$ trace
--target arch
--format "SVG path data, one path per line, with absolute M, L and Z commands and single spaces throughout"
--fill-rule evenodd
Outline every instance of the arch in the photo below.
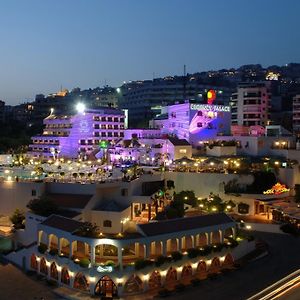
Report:
M 185 236 L 183 240 L 185 241 L 182 243 L 184 245 L 183 249 L 187 250 L 188 249 L 193 248 L 193 236 Z
M 217 257 L 213 258 L 213 259 L 210 266 L 209 271 L 211 273 L 218 273 L 220 271 L 221 265 L 219 257 Z
M 103 256 L 115 256 L 115 258 L 118 254 L 118 248 L 116 246 L 108 244 L 103 244 Z
M 160 271 L 155 271 L 150 275 L 149 282 L 149 289 L 151 289 L 160 288 L 161 286 L 161 276 L 159 272 Z
M 211 233 L 211 243 L 214 244 L 219 244 L 221 242 L 220 233 L 219 231 L 215 231 Z
M 224 230 L 224 238 L 233 238 L 234 232 L 233 228 L 231 227 Z
M 199 277 L 203 279 L 207 277 L 207 266 L 205 262 L 204 261 L 200 261 L 197 266 L 196 272 Z
M 222 266 L 225 267 L 229 267 L 233 266 L 234 262 L 234 261 L 233 257 L 231 253 L 229 253 L 225 256 Z
M 60 241 L 61 253 L 65 255 L 65 256 L 69 256 L 70 254 L 70 244 L 69 240 L 63 237 L 59 239 L 61 240 Z
M 56 280 L 58 280 L 58 272 L 57 267 L 55 262 L 53 262 L 50 266 L 50 277 Z
M 54 234 L 50 234 L 48 237 L 48 241 L 49 249 L 58 249 L 58 237 Z
M 192 277 L 192 269 L 191 265 L 188 265 L 184 266 L 182 270 L 181 277 L 183 279 Z
M 30 265 L 32 269 L 37 270 L 38 270 L 38 264 L 37 259 L 35 254 L 32 254 L 30 260 Z
M 46 261 L 44 257 L 42 257 L 40 263 L 40 273 L 42 273 L 46 275 L 48 275 L 48 269 Z
M 41 229 L 38 233 L 38 237 L 39 239 L 38 244 L 40 245 L 41 243 L 47 245 L 47 237 L 46 233 L 42 230 Z
M 128 294 L 131 293 L 137 293 L 143 291 L 143 283 L 141 279 L 136 275 L 134 274 L 130 276 L 130 277 L 127 281 L 124 286 L 124 292 Z
M 178 251 L 178 241 L 175 237 L 174 239 L 168 239 L 167 242 L 167 253 L 171 252 Z
M 177 281 L 177 273 L 176 269 L 175 269 L 172 267 L 171 266 L 166 275 L 165 284 L 173 283 Z
M 70 276 L 67 268 L 65 267 L 64 267 L 61 272 L 61 281 L 63 284 L 70 285 Z
M 163 255 L 163 246 L 161 241 L 154 241 L 152 242 L 151 243 L 151 256 L 156 256 Z
M 198 241 L 196 246 L 202 247 L 208 245 L 208 238 L 206 233 L 200 233 L 198 236 Z
M 88 291 L 89 289 L 89 284 L 85 276 L 80 272 L 76 274 L 74 281 L 74 288 L 77 289 L 85 291 Z
M 110 277 L 105 275 L 97 282 L 94 292 L 95 292 L 95 295 L 99 295 L 107 297 L 116 297 L 118 296 L 118 292 L 117 287 L 113 281 Z

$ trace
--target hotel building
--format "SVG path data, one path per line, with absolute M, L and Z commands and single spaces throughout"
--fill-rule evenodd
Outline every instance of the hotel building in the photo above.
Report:
M 99 145 L 101 141 L 106 141 L 110 143 L 116 142 L 124 137 L 124 132 L 125 116 L 123 111 L 121 110 L 110 108 L 104 108 L 100 109 L 94 110 L 89 109 L 78 113 L 74 115 L 56 115 L 52 113 L 43 121 L 45 127 L 42 134 L 32 137 L 32 143 L 29 147 L 29 154 L 32 156 L 37 158 L 48 159 L 59 155 L 59 157 L 76 158 L 80 155 L 96 155 L 100 150 Z
M 269 83 L 261 82 L 263 83 L 245 83 L 238 86 L 237 92 L 232 94 L 231 100 L 232 114 L 232 125 L 249 126 L 253 126 L 257 125 L 264 126 L 269 125 L 269 121 L 270 119 L 269 115 L 270 103 L 271 96 Z
M 186 103 L 171 105 L 163 108 L 162 114 L 150 122 L 150 126 L 160 129 L 163 134 L 176 136 L 180 139 L 186 139 L 194 148 L 200 141 L 204 141 L 212 139 L 218 136 L 226 135 L 230 135 L 231 117 L 231 110 L 230 106 L 207 104 L 200 104 L 185 102 Z

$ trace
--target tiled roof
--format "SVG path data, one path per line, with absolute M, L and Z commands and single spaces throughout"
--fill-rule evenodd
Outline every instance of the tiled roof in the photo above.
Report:
M 90 199 L 91 199 L 92 195 L 85 195 L 71 194 L 51 193 L 46 195 L 48 196 L 47 197 L 53 201 L 58 207 L 69 208 L 82 209 L 86 206 Z
M 117 212 L 121 212 L 125 210 L 125 209 L 129 207 L 129 205 L 121 205 L 118 203 L 112 200 L 113 201 L 105 201 L 105 202 L 100 204 L 99 206 L 95 208 L 95 210 L 100 211 L 106 211 Z
M 224 213 L 219 213 L 217 214 L 212 214 L 200 216 L 174 219 L 155 222 L 151 222 L 146 224 L 138 224 L 139 227 L 146 236 L 150 236 L 166 234 L 174 232 L 186 231 L 200 228 L 229 223 L 235 222 L 229 216 Z
M 171 143 L 175 146 L 190 146 L 190 144 L 187 140 L 183 139 L 173 138 L 174 137 L 170 137 L 168 138 Z
M 64 217 L 56 215 L 51 215 L 44 221 L 41 224 L 54 228 L 64 231 L 72 233 L 81 227 L 83 223 L 78 221 L 74 220 Z

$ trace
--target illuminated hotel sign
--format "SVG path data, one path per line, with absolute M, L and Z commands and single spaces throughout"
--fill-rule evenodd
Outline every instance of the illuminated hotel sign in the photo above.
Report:
M 230 106 L 215 105 L 203 104 L 191 104 L 190 106 L 191 110 L 201 110 L 206 111 L 223 112 L 229 112 L 231 111 Z

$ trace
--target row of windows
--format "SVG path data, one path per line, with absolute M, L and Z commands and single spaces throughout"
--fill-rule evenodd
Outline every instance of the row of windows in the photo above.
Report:
M 32 141 L 36 144 L 53 144 L 57 145 L 59 144 L 59 140 L 34 140 Z
M 99 145 L 99 144 L 101 140 L 96 139 L 94 140 L 88 139 L 90 140 L 80 140 L 79 143 L 81 145 Z M 109 139 L 106 141 L 110 142 L 113 141 Z
M 96 129 L 100 129 L 100 128 L 105 130 L 108 129 L 124 129 L 124 125 L 123 124 L 119 125 L 109 125 L 101 124 L 101 127 L 100 124 L 95 124 L 94 127 Z
M 94 116 L 93 119 L 94 121 L 109 122 L 124 122 L 124 117 L 119 118 L 117 117 L 102 117 Z

